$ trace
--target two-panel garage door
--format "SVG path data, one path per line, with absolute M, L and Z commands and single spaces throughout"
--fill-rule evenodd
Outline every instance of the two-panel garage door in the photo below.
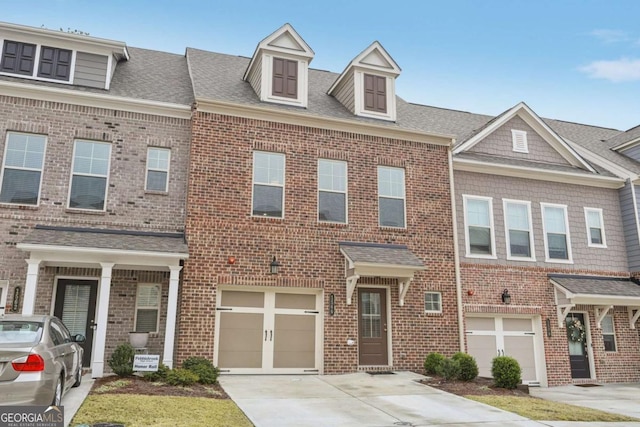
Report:
M 320 317 L 322 300 L 319 293 L 298 293 L 285 290 L 277 291 L 223 289 L 219 291 L 216 313 L 216 330 L 214 363 L 225 373 L 319 373 L 320 349 L 321 326 Z

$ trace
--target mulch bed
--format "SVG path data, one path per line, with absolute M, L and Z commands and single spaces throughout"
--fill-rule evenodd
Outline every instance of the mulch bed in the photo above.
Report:
M 91 394 L 135 394 L 140 395 L 163 396 L 202 397 L 218 399 L 228 399 L 229 397 L 219 384 L 206 385 L 198 384 L 194 384 L 190 386 L 173 386 L 166 384 L 146 380 L 139 376 L 134 376 L 123 378 L 116 376 L 109 376 L 96 379 L 92 387 Z
M 446 381 L 442 378 L 438 377 L 431 377 L 420 381 L 424 384 L 454 394 L 462 396 L 471 395 L 498 395 L 509 396 L 530 397 L 528 390 L 528 386 L 521 385 L 517 388 L 512 390 L 495 387 L 492 379 L 479 377 L 469 382 L 459 381 Z

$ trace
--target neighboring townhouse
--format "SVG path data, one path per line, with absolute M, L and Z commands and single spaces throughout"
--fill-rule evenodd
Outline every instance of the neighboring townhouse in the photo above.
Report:
M 177 360 L 194 355 L 208 357 L 225 373 L 341 373 L 358 371 L 421 370 L 425 355 L 433 350 L 448 354 L 460 350 L 450 178 L 450 137 L 426 131 L 424 122 L 415 119 L 415 107 L 395 97 L 395 80 L 401 69 L 377 41 L 354 58 L 340 75 L 309 67 L 315 53 L 288 23 L 260 42 L 251 58 L 186 49 L 195 95 L 186 229 L 191 257 L 185 261 Z
M 0 250 L 0 312 L 55 314 L 60 317 L 73 333 L 86 334 L 84 366 L 91 369 L 94 377 L 103 376 L 109 355 L 117 345 L 129 341 L 129 331 L 149 332 L 147 351 L 162 355 L 163 363 L 172 366 L 181 262 L 188 257 L 184 229 L 192 91 L 184 56 L 127 47 L 125 43 L 58 31 L 0 23 L 0 157 L 0 232 L 3 244 Z

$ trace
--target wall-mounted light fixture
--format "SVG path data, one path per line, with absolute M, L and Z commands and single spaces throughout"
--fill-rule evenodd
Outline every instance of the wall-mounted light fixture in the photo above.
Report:
M 275 255 L 270 263 L 270 274 L 277 274 L 280 266 L 282 265 L 277 261 Z
M 508 289 L 504 289 L 501 296 L 503 304 L 510 304 L 511 302 L 511 296 L 509 293 Z
M 329 313 L 332 317 L 335 313 L 335 296 L 332 292 L 329 297 Z
M 546 322 L 547 337 L 551 337 L 552 336 L 551 327 L 551 320 L 548 318 L 547 317 L 545 324 Z

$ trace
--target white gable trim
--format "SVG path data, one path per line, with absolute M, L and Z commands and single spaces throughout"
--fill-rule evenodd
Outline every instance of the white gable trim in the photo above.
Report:
M 621 151 L 632 147 L 636 145 L 640 144 L 640 137 L 639 137 L 610 148 L 615 151 Z
M 591 162 L 599 165 L 618 176 L 625 179 L 629 179 L 633 181 L 639 180 L 640 178 L 637 174 L 604 158 L 597 154 L 592 152 L 581 146 L 569 140 L 565 141 L 582 157 Z
M 522 119 L 547 142 L 568 162 L 572 165 L 596 173 L 595 169 L 585 160 L 566 142 L 524 103 L 521 102 L 497 118 L 491 123 L 475 135 L 459 146 L 452 152 L 456 154 L 467 151 L 505 124 L 514 117 L 518 116 Z

